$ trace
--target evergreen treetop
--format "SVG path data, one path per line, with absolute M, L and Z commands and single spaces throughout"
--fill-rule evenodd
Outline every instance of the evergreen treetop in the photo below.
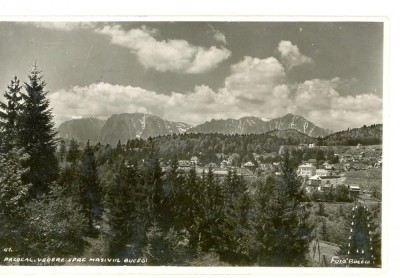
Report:
M 6 152 L 12 148 L 16 143 L 17 139 L 17 135 L 18 121 L 21 114 L 21 101 L 22 99 L 20 82 L 16 75 L 11 81 L 11 85 L 8 85 L 8 90 L 4 94 L 5 102 L 0 102 L 0 129 L 4 134 L 4 138 L 3 151 Z

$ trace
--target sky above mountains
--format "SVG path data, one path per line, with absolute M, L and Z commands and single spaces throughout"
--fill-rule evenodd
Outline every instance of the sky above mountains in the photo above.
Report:
M 32 64 L 36 61 L 45 76 L 56 123 L 71 119 L 76 116 L 106 118 L 113 114 L 127 112 L 140 112 L 153 114 L 172 121 L 179 121 L 196 124 L 215 118 L 238 118 L 249 115 L 264 118 L 280 117 L 287 113 L 300 114 L 320 127 L 339 130 L 382 122 L 383 23 L 331 22 L 109 22 L 0 22 L 0 86 L 4 91 L 14 74 L 24 81 Z

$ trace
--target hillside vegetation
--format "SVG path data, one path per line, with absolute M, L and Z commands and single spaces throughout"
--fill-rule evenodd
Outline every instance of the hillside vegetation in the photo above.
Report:
M 330 135 L 318 140 L 318 145 L 341 145 L 354 146 L 359 144 L 366 145 L 377 145 L 382 144 L 382 140 L 383 126 L 382 124 L 376 124 L 369 126 L 364 126 L 359 128 L 349 129 L 345 131 L 341 131 Z

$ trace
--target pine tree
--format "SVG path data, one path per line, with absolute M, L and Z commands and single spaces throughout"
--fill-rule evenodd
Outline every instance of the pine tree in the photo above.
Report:
M 58 175 L 58 162 L 55 154 L 57 141 L 54 126 L 52 112 L 49 107 L 50 102 L 46 97 L 47 93 L 44 88 L 46 84 L 38 68 L 36 63 L 28 76 L 29 82 L 25 83 L 25 87 L 26 93 L 22 94 L 23 102 L 21 109 L 21 116 L 18 124 L 19 136 L 19 143 L 29 155 L 29 160 L 26 162 L 29 167 L 29 173 L 24 177 L 27 183 L 32 183 L 31 193 L 34 197 L 48 192 L 50 183 L 56 180 Z
M 175 255 L 173 251 L 175 245 L 176 247 L 176 242 L 174 242 L 168 234 L 159 226 L 158 222 L 154 222 L 148 229 L 146 234 L 148 239 L 148 243 L 144 249 L 145 256 L 148 258 L 150 265 L 168 265 L 172 264 Z
M 156 222 L 163 223 L 163 219 L 164 209 L 165 205 L 163 195 L 163 181 L 162 179 L 163 175 L 158 155 L 153 145 L 152 144 L 148 157 L 145 161 L 144 166 L 144 176 L 146 185 L 148 188 L 148 213 L 151 220 Z
M 318 215 L 321 216 L 326 216 L 325 207 L 326 206 L 322 203 L 318 203 Z
M 348 264 L 353 267 L 374 266 L 379 266 L 381 258 L 381 238 L 379 229 L 373 221 L 370 210 L 364 205 L 360 204 L 355 204 L 346 219 L 346 228 L 348 235 L 347 241 L 342 243 L 337 255 L 350 259 L 357 260 L 364 260 L 365 264 L 361 265 L 357 264 Z
M 326 220 L 325 218 L 322 220 L 321 235 L 322 240 L 329 241 L 329 233 L 327 227 Z
M 182 228 L 182 221 L 181 217 L 182 211 L 182 204 L 181 200 L 183 192 L 183 187 L 184 179 L 180 169 L 179 168 L 177 159 L 175 157 L 171 160 L 169 170 L 166 174 L 165 178 L 164 187 L 165 208 L 164 215 L 165 222 L 170 223 L 170 226 L 180 228 Z
M 265 182 L 261 182 L 257 185 L 254 196 L 254 212 L 252 215 L 252 228 L 254 240 L 253 255 L 256 259 L 257 264 L 260 266 L 266 266 L 270 265 L 274 242 L 274 234 L 268 229 L 273 225 L 274 221 L 278 221 L 276 211 L 272 211 L 273 199 L 272 197 L 275 193 L 276 179 L 272 176 L 268 176 Z
M 28 211 L 27 206 L 29 202 L 29 190 L 32 185 L 22 182 L 22 176 L 30 170 L 23 166 L 28 157 L 23 151 L 14 147 L 5 154 L 0 153 L 0 238 L 0 245 L 10 247 L 14 250 L 17 250 L 19 254 L 23 255 L 25 248 L 25 233 L 28 228 L 27 222 L 28 216 Z
M 120 256 L 129 257 L 142 257 L 141 250 L 144 246 L 145 242 L 145 231 L 144 226 L 145 216 L 143 212 L 145 205 L 145 191 L 143 187 L 143 183 L 142 174 L 136 164 L 128 164 L 123 160 L 119 167 L 115 182 L 110 184 L 107 189 L 106 198 L 106 203 L 109 210 L 108 217 L 111 230 L 110 247 L 110 255 L 116 257 Z M 127 248 L 128 244 L 131 248 Z
M 61 162 L 64 162 L 66 154 L 66 145 L 64 140 L 62 140 L 60 141 L 59 150 L 59 158 Z
M 202 179 L 204 186 L 202 186 L 202 196 L 204 196 L 202 200 L 203 204 L 201 207 L 203 210 L 202 216 L 203 218 L 201 230 L 201 240 L 200 245 L 203 252 L 209 252 L 210 249 L 217 250 L 223 238 L 223 226 L 224 214 L 223 210 L 224 206 L 224 199 L 222 186 L 221 181 L 214 174 L 210 168 L 205 176 L 203 173 Z
M 12 147 L 16 145 L 18 137 L 18 124 L 19 118 L 21 114 L 21 102 L 22 98 L 21 93 L 21 88 L 19 79 L 15 76 L 11 83 L 8 87 L 8 91 L 4 92 L 4 97 L 7 103 L 0 102 L 0 129 L 3 133 L 3 139 L 4 143 L 2 145 L 1 152 L 5 152 L 9 151 Z
M 79 204 L 81 198 L 80 191 L 82 186 L 80 165 L 74 164 L 67 164 L 62 168 L 61 167 L 60 172 L 58 180 L 58 184 L 64 188 L 70 195 L 70 196 L 74 196 L 74 197 L 77 201 Z
M 289 155 L 286 153 L 283 158 L 282 170 L 282 176 L 278 181 L 278 201 L 282 207 L 282 220 L 280 228 L 283 233 L 281 236 L 281 251 L 284 256 L 279 259 L 286 265 L 305 265 L 310 243 L 312 239 L 313 225 L 309 222 L 310 210 L 310 205 L 305 202 L 305 191 L 302 185 L 301 179 L 297 175 L 296 170 L 290 166 L 289 159 Z
M 223 247 L 220 253 L 221 259 L 232 264 L 247 264 L 251 258 L 249 258 L 250 252 L 249 248 L 250 242 L 250 224 L 248 218 L 249 218 L 250 200 L 247 190 L 247 186 L 243 178 L 237 174 L 236 169 L 232 173 L 228 173 L 227 179 L 225 180 L 224 187 L 224 193 L 225 197 L 224 204 L 223 239 L 221 247 Z
M 309 245 L 312 239 L 313 226 L 309 220 L 310 213 L 309 204 L 305 203 L 305 193 L 301 183 L 301 179 L 297 176 L 296 171 L 290 164 L 289 154 L 286 152 L 283 156 L 283 162 L 281 167 L 282 175 L 278 178 L 274 187 L 267 207 L 267 211 L 270 215 L 268 220 L 265 224 L 266 234 L 265 234 L 268 250 L 266 257 L 262 258 L 263 264 L 273 266 L 296 266 L 307 264 L 306 258 L 309 250 Z
M 199 240 L 199 219 L 198 215 L 199 207 L 198 208 L 200 194 L 199 193 L 199 180 L 195 169 L 191 168 L 185 179 L 184 186 L 184 190 L 182 201 L 183 208 L 182 219 L 183 224 L 184 228 L 188 233 L 189 245 L 192 250 L 196 250 L 198 246 Z
M 81 152 L 79 149 L 79 145 L 77 141 L 73 138 L 72 138 L 69 145 L 67 154 L 66 156 L 66 160 L 69 162 L 74 163 L 78 161 L 80 157 L 81 153 Z
M 99 184 L 96 162 L 94 156 L 94 152 L 89 140 L 88 140 L 85 147 L 82 155 L 81 176 L 81 187 L 80 191 L 81 199 L 81 203 L 85 214 L 88 219 L 89 234 L 93 234 L 95 232 L 94 227 L 94 223 L 100 219 L 102 212 L 101 194 L 101 190 Z
M 121 141 L 119 140 L 115 149 L 115 153 L 117 156 L 122 153 L 122 148 Z

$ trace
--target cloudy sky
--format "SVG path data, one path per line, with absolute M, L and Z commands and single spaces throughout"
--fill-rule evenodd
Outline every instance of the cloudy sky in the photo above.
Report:
M 127 112 L 141 112 L 153 114 L 169 120 L 197 124 L 213 118 L 239 118 L 245 116 L 269 118 L 282 116 L 289 112 L 303 116 L 323 128 L 339 130 L 382 122 L 383 23 L 333 22 L 314 23 L 310 22 L 47 22 L 0 22 L 0 87 L 3 92 L 14 75 L 25 81 L 28 72 L 35 60 L 43 72 L 57 125 L 76 116 L 106 118 L 113 114 Z

